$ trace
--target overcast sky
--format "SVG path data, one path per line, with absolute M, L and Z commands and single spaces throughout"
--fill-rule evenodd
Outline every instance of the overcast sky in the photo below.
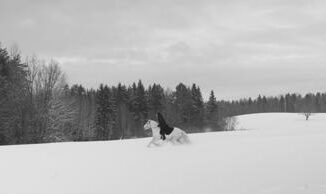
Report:
M 141 78 L 146 85 L 155 82 L 173 89 L 179 81 L 187 84 L 196 83 L 200 86 L 206 98 L 207 94 L 212 88 L 219 99 L 233 99 L 251 96 L 255 97 L 259 94 L 278 95 L 287 92 L 304 92 L 326 91 L 326 0 L 95 0 L 89 1 L 73 0 L 69 1 L 51 0 L 0 0 L 0 40 L 6 47 L 16 43 L 24 55 L 36 54 L 41 58 L 53 58 L 59 61 L 68 76 L 70 84 L 77 83 L 96 88 L 103 82 L 113 86 L 119 82 L 128 84 Z

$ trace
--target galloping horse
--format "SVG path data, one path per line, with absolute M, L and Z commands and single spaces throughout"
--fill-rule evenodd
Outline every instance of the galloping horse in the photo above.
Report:
M 168 135 L 166 135 L 166 140 L 171 142 L 174 144 L 186 144 L 190 143 L 190 141 L 186 133 L 182 130 L 178 128 L 174 127 L 172 132 Z M 148 120 L 144 126 L 144 130 L 148 130 L 151 129 L 152 131 L 153 138 L 152 139 L 148 145 L 149 148 L 152 144 L 157 146 L 159 145 L 158 143 L 161 139 L 160 129 L 157 122 L 152 120 Z

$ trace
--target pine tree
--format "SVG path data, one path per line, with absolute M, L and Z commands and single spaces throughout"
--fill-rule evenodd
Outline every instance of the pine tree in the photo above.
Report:
M 178 119 L 178 120 L 177 124 L 183 127 L 190 127 L 191 116 L 192 104 L 193 106 L 192 99 L 191 90 L 188 88 L 182 83 L 178 84 L 180 85 L 177 85 L 175 93 L 175 105 L 177 109 Z
M 157 118 L 156 117 L 157 112 L 163 112 L 164 107 L 164 103 L 165 99 L 164 92 L 163 88 L 159 85 L 153 84 L 153 86 L 149 86 L 148 93 L 148 102 L 149 114 L 149 118 L 153 119 Z
M 148 112 L 147 98 L 146 93 L 144 87 L 140 79 L 137 86 L 137 91 L 136 93 L 138 102 L 138 106 L 137 111 L 139 115 L 139 127 L 138 136 L 142 136 L 144 135 L 143 130 L 143 123 L 144 125 L 146 118 L 147 120 Z
M 204 115 L 204 104 L 201 92 L 199 87 L 196 86 L 196 84 L 193 84 L 191 89 L 192 103 L 191 118 L 192 124 L 198 131 L 202 129 L 203 125 Z
M 214 130 L 217 130 L 218 128 L 218 122 L 219 118 L 218 111 L 218 106 L 215 95 L 213 89 L 210 93 L 210 96 L 206 106 L 206 122 L 208 126 Z
M 117 124 L 117 101 L 116 103 L 117 99 L 115 95 L 114 95 L 116 92 L 116 88 L 111 88 L 110 93 L 109 91 L 108 109 L 108 122 L 107 124 L 108 128 L 106 133 L 107 139 L 117 139 L 120 137 L 118 136 L 117 135 L 119 130 Z
M 258 112 L 262 112 L 263 108 L 263 103 L 261 95 L 258 96 L 256 102 L 257 100 L 257 110 Z
M 317 112 L 321 112 L 322 108 L 322 104 L 321 101 L 322 103 L 321 96 L 322 96 L 321 93 L 318 92 L 315 96 L 315 103 L 314 104 L 316 113 Z
M 290 94 L 286 94 L 285 97 L 286 111 L 287 112 L 292 112 L 292 105 L 291 98 Z
M 113 115 L 114 110 L 112 98 L 110 100 L 110 90 L 108 86 L 106 85 L 101 84 L 99 89 L 97 92 L 97 97 L 96 104 L 97 102 L 96 118 L 97 138 L 99 140 L 108 140 L 111 134 L 111 131 L 113 127 L 114 123 L 114 113 Z
M 174 126 L 178 125 L 179 117 L 177 109 L 178 111 L 178 109 L 176 105 L 175 100 L 176 100 L 175 93 L 168 89 L 164 93 L 165 98 L 164 103 L 164 108 L 165 112 L 164 116 L 168 123 Z
M 286 112 L 286 102 L 284 97 L 283 94 L 280 98 L 279 102 L 279 106 L 280 112 Z
M 128 112 L 127 105 L 129 98 L 128 93 L 126 87 L 120 83 L 119 83 L 117 87 L 116 96 L 115 94 L 117 113 L 117 126 L 118 132 L 116 136 L 120 138 L 120 139 L 124 139 L 125 135 L 125 131 L 128 127 L 128 116 L 127 118 Z
M 263 96 L 262 101 L 262 110 L 260 111 L 265 112 L 267 111 L 267 104 L 268 104 L 266 96 Z
M 26 130 L 28 126 L 27 114 L 28 110 L 27 95 L 27 79 L 26 64 L 22 64 L 19 53 L 14 53 L 10 56 L 6 49 L 0 47 L 0 144 L 6 144 L 21 143 L 25 135 Z
M 135 125 L 135 131 L 134 135 L 140 137 L 144 136 L 143 128 L 143 124 L 144 124 L 146 119 L 147 119 L 148 114 L 147 97 L 144 87 L 140 79 L 136 87 L 135 82 L 132 86 L 131 93 L 131 98 L 129 101 L 129 108 L 130 110 L 133 114 L 134 118 L 133 118 Z

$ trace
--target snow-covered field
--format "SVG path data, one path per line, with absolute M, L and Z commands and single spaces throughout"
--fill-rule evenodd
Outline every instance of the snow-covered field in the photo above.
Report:
M 270 193 L 299 194 L 303 193 L 326 194 L 326 114 L 314 114 L 309 121 L 305 121 L 304 116 L 296 114 L 278 113 L 267 113 L 240 116 L 238 128 L 243 130 L 228 132 L 194 134 L 190 135 L 192 145 L 178 146 L 167 145 L 156 148 L 146 148 L 150 138 L 105 142 L 64 143 L 21 146 L 6 146 L 0 147 L 0 194 L 117 194 L 121 193 L 158 194 L 199 194 L 227 194 L 231 193 L 238 194 L 259 194 Z

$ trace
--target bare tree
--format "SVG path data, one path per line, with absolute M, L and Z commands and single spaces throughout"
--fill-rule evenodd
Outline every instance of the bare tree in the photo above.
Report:
M 305 102 L 302 106 L 301 109 L 301 115 L 304 115 L 306 120 L 307 122 L 311 116 L 312 116 L 315 109 L 314 108 L 312 105 L 312 103 Z
M 28 69 L 27 77 L 28 79 L 28 89 L 30 96 L 30 101 L 34 110 L 34 121 L 35 128 L 32 135 L 37 136 L 38 141 L 63 141 L 69 139 L 67 138 L 72 132 L 72 124 L 75 120 L 77 114 L 77 110 L 75 103 L 72 99 L 65 98 L 64 93 L 64 88 L 66 84 L 65 76 L 56 61 L 51 60 L 47 65 L 45 61 L 39 60 L 34 56 L 27 59 Z
M 304 116 L 305 116 L 305 120 L 308 121 L 309 119 L 313 114 L 313 113 L 309 111 L 304 111 L 306 112 L 299 113 Z
M 36 77 L 38 73 L 39 69 L 39 61 L 35 55 L 34 56 L 28 57 L 26 58 L 27 70 L 27 77 L 28 81 L 27 85 L 30 96 L 32 99 L 35 89 L 35 85 Z

